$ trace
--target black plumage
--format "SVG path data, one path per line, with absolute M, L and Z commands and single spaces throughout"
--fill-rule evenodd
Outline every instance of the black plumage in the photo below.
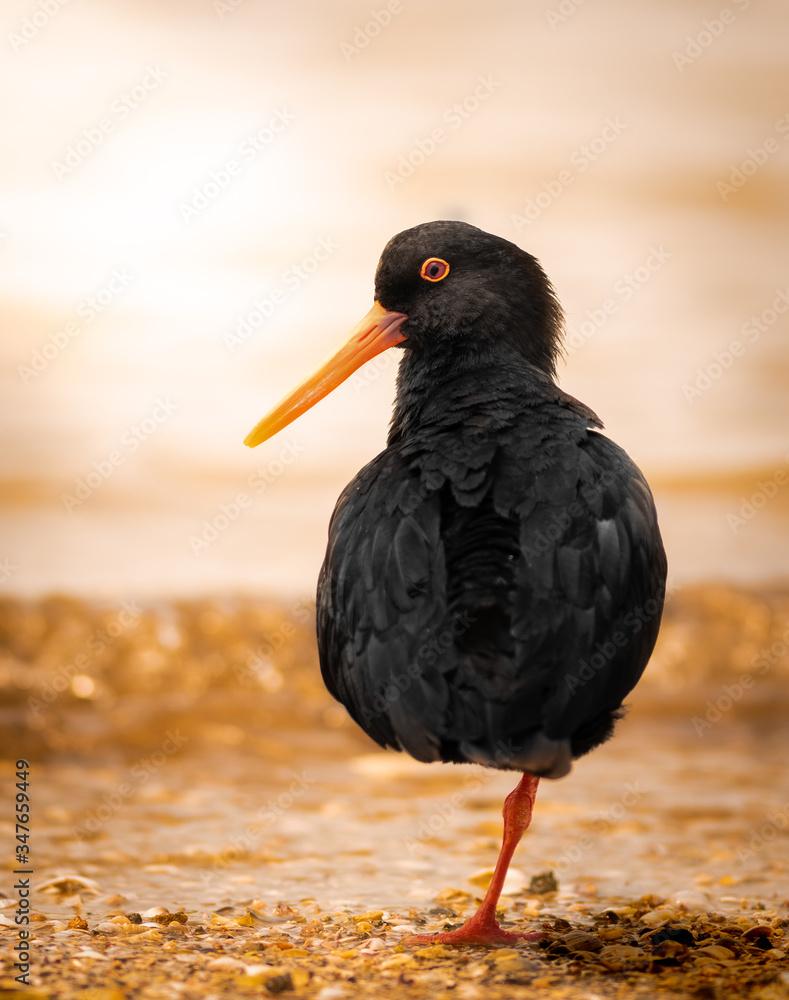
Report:
M 561 325 L 561 308 L 538 261 L 515 245 L 461 222 L 434 222 L 400 233 L 385 247 L 376 276 L 376 303 L 335 357 L 262 420 L 245 440 L 253 447 L 284 427 L 382 349 L 402 347 L 395 408 L 386 448 L 344 490 L 334 512 L 317 594 L 317 633 L 322 674 L 329 690 L 374 740 L 425 761 L 469 762 L 524 772 L 518 786 L 504 802 L 504 842 L 480 909 L 459 928 L 413 939 L 458 944 L 508 942 L 535 934 L 513 934 L 500 928 L 495 913 L 509 863 L 531 816 L 540 778 L 566 775 L 573 760 L 610 736 L 626 695 L 639 680 L 654 647 L 663 606 L 666 562 L 649 485 L 623 450 L 601 433 L 602 423 L 591 410 L 559 389 L 554 380 Z
M 321 668 L 327 687 L 374 740 L 425 761 L 469 761 L 556 777 L 568 772 L 571 761 L 609 736 L 623 699 L 640 678 L 654 645 L 662 611 L 666 566 L 653 501 L 645 479 L 623 450 L 603 435 L 596 414 L 558 389 L 552 378 L 561 316 L 549 284 L 534 258 L 507 242 L 460 223 L 431 223 L 399 235 L 386 248 L 378 271 L 376 297 L 384 307 L 408 314 L 395 410 L 386 449 L 361 471 L 340 497 L 330 525 L 328 547 L 318 586 L 317 621 Z M 455 289 L 447 279 L 443 303 L 418 277 L 420 260 L 431 255 L 451 260 Z

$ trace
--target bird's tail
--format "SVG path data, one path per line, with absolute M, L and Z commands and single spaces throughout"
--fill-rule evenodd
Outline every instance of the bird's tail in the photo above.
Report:
M 530 733 L 521 738 L 509 740 L 500 740 L 491 745 L 472 743 L 461 743 L 460 750 L 468 761 L 495 768 L 523 771 L 540 777 L 561 778 L 570 772 L 572 765 L 572 754 L 570 740 L 565 738 L 551 739 L 541 729 Z

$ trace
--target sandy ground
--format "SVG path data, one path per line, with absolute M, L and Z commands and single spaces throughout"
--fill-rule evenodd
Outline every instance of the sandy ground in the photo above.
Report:
M 410 931 L 451 927 L 467 914 L 483 890 L 498 848 L 501 804 L 514 776 L 472 767 L 425 766 L 368 745 L 327 697 L 316 676 L 307 610 L 255 609 L 234 602 L 159 606 L 130 613 L 63 600 L 45 606 L 14 601 L 3 605 L 3 802 L 12 803 L 14 759 L 23 751 L 31 760 L 33 898 L 32 997 L 94 998 L 247 997 L 282 993 L 330 1000 L 358 996 L 464 997 L 543 995 L 553 997 L 665 996 L 779 998 L 789 996 L 789 786 L 786 775 L 785 668 L 783 592 L 760 594 L 718 589 L 675 596 L 654 668 L 613 741 L 578 763 L 568 779 L 541 784 L 533 825 L 517 854 L 503 900 L 502 920 L 514 929 L 542 931 L 543 940 L 494 950 L 408 947 L 401 942 Z M 3 961 L 0 996 L 14 996 L 11 812 L 3 810 L 5 881 L 0 908 Z M 698 651 L 682 685 L 671 680 L 677 649 Z M 722 605 L 746 650 L 714 626 Z M 718 675 L 710 682 L 697 640 L 701 635 Z

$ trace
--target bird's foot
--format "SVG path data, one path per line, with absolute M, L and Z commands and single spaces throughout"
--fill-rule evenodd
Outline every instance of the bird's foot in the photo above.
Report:
M 450 931 L 409 935 L 401 941 L 405 945 L 426 945 L 443 944 L 459 946 L 468 945 L 484 945 L 488 946 L 513 944 L 525 941 L 540 941 L 544 935 L 540 932 L 511 932 L 503 930 L 495 919 L 479 920 L 472 917 L 459 927 Z

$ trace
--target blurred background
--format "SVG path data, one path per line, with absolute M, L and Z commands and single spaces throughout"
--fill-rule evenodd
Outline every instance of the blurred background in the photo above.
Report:
M 270 406 L 336 348 L 370 304 L 376 260 L 389 236 L 422 220 L 460 218 L 515 241 L 540 258 L 565 306 L 567 333 L 561 385 L 596 410 L 653 484 L 669 557 L 670 595 L 664 635 L 620 737 L 544 793 L 545 823 L 523 865 L 561 869 L 559 902 L 576 905 L 596 861 L 600 890 L 689 892 L 706 905 L 785 894 L 789 791 L 782 772 L 789 665 L 789 281 L 787 274 L 789 119 L 785 5 L 779 0 L 679 0 L 637 6 L 620 0 L 421 4 L 405 0 L 319 2 L 9 0 L 0 14 L 0 91 L 7 144 L 0 162 L 0 601 L 2 750 L 12 760 L 23 752 L 40 761 L 40 847 L 48 876 L 71 869 L 142 908 L 168 864 L 177 875 L 160 891 L 192 906 L 235 905 L 245 876 L 264 899 L 322 891 L 334 900 L 431 899 L 439 886 L 466 878 L 470 854 L 447 849 L 472 835 L 480 863 L 492 862 L 497 836 L 468 810 L 494 820 L 509 777 L 489 774 L 448 811 L 441 805 L 472 770 L 421 768 L 375 751 L 322 689 L 315 661 L 311 601 L 333 503 L 348 479 L 384 445 L 398 359 L 384 354 L 276 439 L 251 452 L 241 439 Z M 581 816 L 619 801 L 625 771 L 646 784 L 620 817 L 602 821 L 609 853 L 573 855 Z M 290 803 L 244 844 L 229 870 L 227 825 L 287 792 Z M 369 853 L 363 888 L 350 862 Z M 194 872 L 211 863 L 210 891 Z
M 222 589 L 310 591 L 321 561 L 327 519 L 342 486 L 384 443 L 397 358 L 385 356 L 266 448 L 250 452 L 240 442 L 264 411 L 336 347 L 370 303 L 375 265 L 386 239 L 401 229 L 434 218 L 461 218 L 520 243 L 542 260 L 566 309 L 568 341 L 561 385 L 600 412 L 610 434 L 630 451 L 656 486 L 674 582 L 711 576 L 752 580 L 783 573 L 787 552 L 775 540 L 787 517 L 789 314 L 786 257 L 789 146 L 782 2 L 734 3 L 722 20 L 716 3 L 662 3 L 646 14 L 621 2 L 498 3 L 488 17 L 469 4 L 358 3 L 281 5 L 240 0 L 161 4 L 54 1 L 50 15 L 27 2 L 5 4 L 2 28 L 7 48 L 0 70 L 9 144 L 0 164 L 0 308 L 2 312 L 2 477 L 4 589 L 32 594 L 50 590 L 113 595 L 208 592 Z M 767 493 L 756 517 L 736 529 L 728 517 Z M 248 505 L 233 517 L 239 493 Z

